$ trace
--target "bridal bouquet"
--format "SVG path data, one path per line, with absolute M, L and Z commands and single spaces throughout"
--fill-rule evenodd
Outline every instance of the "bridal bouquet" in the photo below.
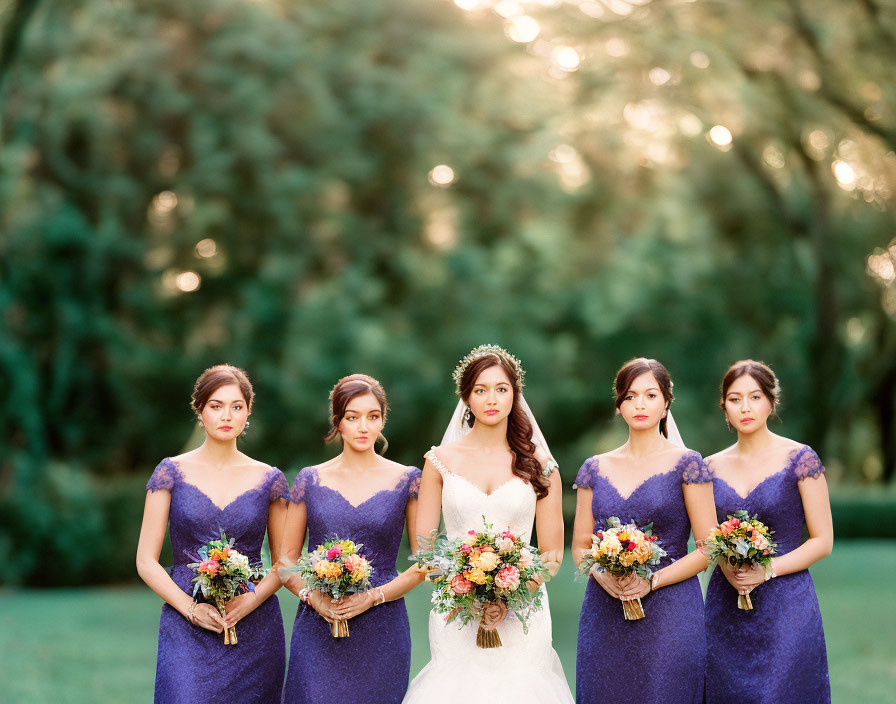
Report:
M 731 567 L 751 566 L 757 564 L 762 565 L 768 574 L 777 544 L 771 541 L 774 531 L 760 521 L 756 515 L 750 517 L 748 511 L 740 510 L 728 515 L 728 520 L 711 530 L 704 544 L 704 552 L 710 560 L 724 559 Z M 753 610 L 753 605 L 749 594 L 738 594 L 738 607 L 743 610 Z
M 253 580 L 257 580 L 265 575 L 261 564 L 251 565 L 247 556 L 233 549 L 234 539 L 230 538 L 222 531 L 220 540 L 213 540 L 203 545 L 197 550 L 200 560 L 187 566 L 197 574 L 192 580 L 195 584 L 193 592 L 194 599 L 200 590 L 203 597 L 213 601 L 221 615 L 225 616 L 225 603 L 239 594 L 254 590 Z M 224 644 L 237 645 L 236 626 L 224 629 Z
M 606 528 L 598 528 L 592 536 L 592 547 L 583 554 L 576 576 L 587 574 L 596 566 L 599 570 L 609 572 L 618 578 L 634 573 L 646 580 L 650 579 L 653 573 L 653 569 L 667 553 L 657 542 L 657 537 L 652 534 L 652 523 L 640 528 L 633 522 L 623 524 L 618 517 L 613 516 L 606 519 Z M 628 620 L 637 620 L 645 617 L 640 598 L 622 602 L 624 618 Z
M 350 540 L 332 537 L 300 559 L 294 570 L 298 572 L 309 589 L 318 590 L 337 599 L 349 594 L 365 591 L 370 588 L 370 577 L 374 570 L 369 561 L 361 555 L 362 544 L 357 544 Z M 340 620 L 330 623 L 333 638 L 349 637 L 348 621 Z
M 545 581 L 551 576 L 543 564 L 538 550 L 508 530 L 497 532 L 483 519 L 484 527 L 482 531 L 470 530 L 466 538 L 451 540 L 434 530 L 429 538 L 418 537 L 421 548 L 409 558 L 427 572 L 426 579 L 436 585 L 432 598 L 435 613 L 445 613 L 447 623 L 457 620 L 461 628 L 482 615 L 483 608 L 490 603 L 503 603 L 521 622 L 523 631 L 527 633 L 529 616 L 542 607 L 542 590 L 531 591 L 526 583 L 538 577 Z M 477 646 L 485 648 L 502 646 L 497 629 L 483 627 L 481 619 L 477 635 Z

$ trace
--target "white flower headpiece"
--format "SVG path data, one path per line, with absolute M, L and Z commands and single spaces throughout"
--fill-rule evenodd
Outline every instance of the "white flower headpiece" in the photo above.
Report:
M 492 355 L 502 358 L 511 363 L 515 370 L 518 390 L 522 390 L 524 383 L 524 372 L 520 360 L 505 349 L 497 345 L 489 344 L 485 344 L 477 347 L 460 360 L 452 375 L 455 385 L 457 394 L 460 395 L 461 380 L 468 366 L 474 361 L 483 357 Z

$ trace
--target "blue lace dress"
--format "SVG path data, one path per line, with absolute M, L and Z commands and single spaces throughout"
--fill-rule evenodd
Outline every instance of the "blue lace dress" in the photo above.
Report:
M 633 621 L 624 620 L 621 602 L 607 594 L 593 578 L 589 578 L 579 622 L 576 680 L 577 686 L 576 700 L 580 704 L 604 704 L 608 702 L 637 702 L 641 704 L 702 704 L 704 691 L 705 643 L 703 601 L 697 576 L 665 587 L 642 598 L 645 618 Z M 687 451 L 670 471 L 650 476 L 625 498 L 600 471 L 599 457 L 592 457 L 583 464 L 576 477 L 574 488 L 592 489 L 592 514 L 598 525 L 604 525 L 606 518 L 613 516 L 642 525 L 653 522 L 654 533 L 668 554 L 659 567 L 665 566 L 687 554 L 687 544 L 691 529 L 682 491 L 682 484 L 711 482 L 711 477 L 699 453 Z
M 177 611 L 166 604 L 162 607 L 159 631 L 155 697 L 156 704 L 195 704 L 220 694 L 232 702 L 267 704 L 278 700 L 285 668 L 285 639 L 282 618 L 277 597 L 272 596 L 237 624 L 238 645 L 224 645 L 223 635 L 191 624 Z M 204 543 L 220 537 L 222 529 L 235 540 L 234 547 L 254 562 L 261 562 L 260 553 L 267 526 L 269 506 L 274 501 L 285 501 L 288 495 L 288 483 L 280 469 L 270 468 L 257 487 L 241 494 L 222 509 L 216 505 L 197 487 L 185 481 L 176 463 L 167 457 L 156 468 L 147 484 L 148 491 L 167 491 L 171 493 L 169 527 L 174 561 L 170 576 L 185 593 L 192 595 L 194 573 L 186 565 L 198 560 L 197 550 Z
M 724 704 L 735 701 L 745 704 L 772 704 L 783 702 L 829 703 L 831 698 L 825 641 L 819 605 L 808 569 L 778 577 L 756 587 L 751 593 L 754 610 L 740 610 L 737 606 L 737 593 L 717 566 L 711 578 L 706 595 L 707 669 L 706 704 Z M 807 445 L 793 451 L 786 466 L 757 485 L 743 498 L 723 480 L 717 477 L 713 479 L 718 521 L 722 522 L 736 510 L 746 510 L 772 528 L 779 556 L 787 553 L 802 545 L 805 520 L 798 483 L 818 477 L 824 469 L 816 453 Z
M 371 607 L 349 621 L 350 637 L 334 639 L 326 621 L 309 605 L 300 604 L 292 633 L 289 664 L 282 700 L 283 704 L 330 704 L 342 700 L 385 704 L 400 703 L 408 687 L 411 651 L 410 629 L 404 598 Z M 418 496 L 421 470 L 409 467 L 393 488 L 379 491 L 355 507 L 338 491 L 320 483 L 316 467 L 307 467 L 297 475 L 290 493 L 291 502 L 307 504 L 308 548 L 313 549 L 334 534 L 363 544 L 362 553 L 375 568 L 370 580 L 373 587 L 383 585 L 397 576 L 396 561 L 405 525 L 407 503 Z

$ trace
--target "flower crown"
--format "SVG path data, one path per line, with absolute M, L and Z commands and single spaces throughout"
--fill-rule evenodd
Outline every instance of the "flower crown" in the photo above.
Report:
M 456 393 L 460 395 L 461 380 L 464 374 L 471 363 L 476 360 L 483 357 L 492 355 L 497 356 L 511 363 L 514 368 L 517 379 L 517 387 L 521 390 L 524 385 L 524 372 L 520 360 L 505 349 L 497 345 L 489 344 L 485 344 L 477 347 L 460 360 L 452 375 L 456 388 Z

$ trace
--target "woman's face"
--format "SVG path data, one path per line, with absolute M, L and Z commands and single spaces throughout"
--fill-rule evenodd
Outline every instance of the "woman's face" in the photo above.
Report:
M 761 389 L 759 383 L 751 376 L 746 374 L 737 378 L 730 386 L 725 397 L 725 411 L 728 421 L 732 427 L 740 433 L 750 434 L 766 426 L 768 418 L 774 411 L 773 404 Z
M 501 366 L 496 365 L 484 369 L 478 376 L 467 400 L 469 406 L 477 422 L 492 426 L 497 425 L 506 419 L 509 415 L 513 406 L 514 392 L 513 383 Z
M 354 397 L 348 402 L 343 416 L 337 429 L 341 435 L 344 447 L 349 447 L 357 452 L 362 452 L 372 449 L 384 426 L 384 416 L 379 402 L 373 394 L 368 393 Z
M 251 411 L 238 385 L 234 383 L 221 386 L 214 390 L 200 413 L 200 417 L 206 433 L 209 438 L 219 441 L 235 440 L 243 431 Z
M 657 427 L 666 411 L 666 402 L 661 392 L 659 383 L 651 372 L 645 372 L 636 377 L 627 391 L 619 408 L 620 413 L 631 430 L 641 431 Z

